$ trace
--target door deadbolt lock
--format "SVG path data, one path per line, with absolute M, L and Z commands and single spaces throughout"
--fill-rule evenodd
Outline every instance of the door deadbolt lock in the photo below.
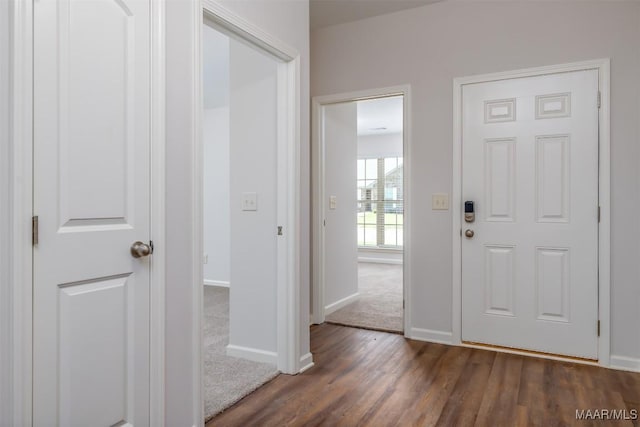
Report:
M 470 223 L 474 222 L 475 221 L 474 202 L 472 201 L 465 201 L 465 211 L 464 216 L 465 222 Z

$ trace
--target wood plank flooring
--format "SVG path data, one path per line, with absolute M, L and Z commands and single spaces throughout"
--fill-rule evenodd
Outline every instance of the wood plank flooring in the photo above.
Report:
M 407 340 L 399 335 L 327 324 L 311 328 L 311 343 L 315 366 L 304 373 L 296 376 L 280 375 L 209 422 L 206 426 L 449 426 L 539 426 L 590 425 L 640 426 L 638 419 L 606 422 L 601 420 L 576 420 L 576 409 L 594 409 L 625 410 L 629 417 L 634 409 L 640 413 L 640 374 L 583 365 L 488 351 Z

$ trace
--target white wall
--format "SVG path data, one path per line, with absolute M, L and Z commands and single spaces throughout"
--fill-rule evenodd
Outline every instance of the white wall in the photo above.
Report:
M 391 134 L 369 135 L 359 135 L 357 139 L 357 154 L 358 158 L 403 157 L 403 137 L 402 133 L 389 133 Z
M 0 425 L 9 425 L 11 421 L 11 383 L 9 379 L 12 371 L 10 354 L 6 353 L 12 348 L 10 344 L 10 332 L 9 328 L 11 316 L 10 292 L 8 271 L 9 253 L 9 206 L 11 206 L 8 186 L 9 178 L 9 104 L 10 100 L 9 91 L 9 2 L 0 1 Z
M 193 97 L 198 93 L 194 57 L 197 46 L 193 34 L 200 29 L 202 19 L 199 15 L 199 3 L 188 0 L 166 1 L 167 119 L 166 133 L 167 141 L 167 210 L 166 327 L 165 426 L 195 426 L 197 414 L 201 413 L 202 403 L 194 399 L 194 391 L 200 387 L 200 383 L 193 384 L 191 374 L 194 370 L 192 350 L 201 337 L 190 333 L 193 317 L 192 271 L 194 256 L 194 247 L 191 238 L 193 195 L 191 189 L 191 173 L 194 163 L 191 141 L 199 130 L 192 125 L 196 112 L 193 107 Z M 309 287 L 309 194 L 303 190 L 309 187 L 309 59 L 308 0 L 274 0 L 270 1 L 252 0 L 242 1 L 230 0 L 222 2 L 224 6 L 297 49 L 301 56 L 301 153 L 301 231 L 301 274 L 300 278 L 301 354 L 309 352 L 308 315 Z
M 411 87 L 412 140 L 411 145 L 412 167 L 409 181 L 413 189 L 412 210 L 414 236 L 429 237 L 412 239 L 411 265 L 412 289 L 411 326 L 448 333 L 452 329 L 452 278 L 452 220 L 450 211 L 431 211 L 429 194 L 440 192 L 452 193 L 452 82 L 455 77 L 607 57 L 611 58 L 612 237 L 611 244 L 612 268 L 612 355 L 634 358 L 640 369 L 640 285 L 640 223 L 635 216 L 640 209 L 640 55 L 640 2 L 483 2 L 442 2 L 419 8 L 318 30 L 312 34 L 313 68 L 312 95 L 317 96 L 408 83 Z
M 203 25 L 203 54 L 203 98 L 204 110 L 202 120 L 203 162 L 203 239 L 204 253 L 207 260 L 203 268 L 203 277 L 206 284 L 229 285 L 230 275 L 230 199 L 229 188 L 230 184 L 229 129 L 230 65 L 230 40 L 228 36 L 208 25 Z
M 324 208 L 326 225 L 325 230 L 324 283 L 325 281 L 324 302 L 327 314 L 340 307 L 339 303 L 347 298 L 355 296 L 358 292 L 357 257 L 357 236 L 356 221 L 357 205 L 355 197 L 357 193 L 357 148 L 358 144 L 357 129 L 357 102 L 344 103 L 324 106 L 325 182 L 325 193 Z M 329 202 L 331 196 L 336 196 L 336 208 L 331 210 Z
M 202 58 L 203 62 L 203 103 L 205 109 L 212 109 L 229 105 L 229 45 L 230 41 L 228 36 L 213 28 L 212 26 L 205 24 L 202 31 L 203 38 L 202 42 L 203 54 Z
M 205 284 L 229 285 L 230 277 L 230 168 L 229 106 L 205 109 L 203 116 L 203 131 L 202 138 L 204 146 L 203 159 L 204 163 L 203 172 L 203 214 L 204 252 L 208 260 L 203 269 Z
M 194 101 L 198 88 L 194 58 L 198 48 L 192 33 L 201 27 L 202 18 L 198 19 L 199 3 L 188 0 L 166 1 L 166 200 L 166 312 L 165 353 L 165 426 L 196 426 L 202 404 L 196 401 L 194 392 L 201 386 L 192 382 L 192 374 L 196 369 L 193 362 L 192 348 L 201 339 L 192 332 L 192 324 L 194 320 L 193 261 L 196 255 L 191 237 L 194 213 L 192 209 L 194 198 L 191 175 L 194 165 L 192 141 L 196 140 L 199 130 L 193 125 L 195 116 Z
M 230 46 L 230 137 L 232 142 L 230 150 L 231 168 L 231 276 L 233 284 L 230 294 L 230 324 L 229 345 L 271 352 L 277 352 L 277 259 L 276 255 L 277 157 L 277 62 L 243 43 L 232 40 Z M 257 211 L 242 211 L 242 201 L 244 192 L 257 193 Z

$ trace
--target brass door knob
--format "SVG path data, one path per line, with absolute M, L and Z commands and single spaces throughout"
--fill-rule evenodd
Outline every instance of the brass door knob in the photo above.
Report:
M 468 238 L 472 238 L 474 235 L 474 231 L 470 229 L 466 229 L 468 230 L 465 230 L 465 236 Z
M 151 246 L 142 242 L 138 241 L 137 241 L 132 244 L 131 249 L 131 255 L 135 258 L 139 258 L 144 257 L 150 255 L 153 251 Z

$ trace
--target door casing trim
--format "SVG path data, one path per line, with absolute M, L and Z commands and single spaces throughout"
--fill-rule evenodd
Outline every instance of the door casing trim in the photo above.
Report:
M 411 169 L 411 86 L 406 84 L 396 86 L 386 87 L 322 96 L 312 97 L 312 237 L 313 244 L 312 251 L 312 303 L 311 324 L 322 324 L 325 320 L 325 281 L 324 277 L 325 265 L 324 255 L 325 247 L 323 218 L 324 184 L 325 172 L 322 107 L 332 104 L 399 95 L 403 95 L 403 156 L 404 174 L 403 181 L 405 198 L 404 203 L 403 261 L 404 337 L 412 338 L 411 303 L 411 222 L 412 218 L 411 211 L 412 196 L 410 179 Z
M 600 335 L 598 339 L 598 365 L 607 367 L 610 365 L 610 184 L 610 58 L 515 70 L 457 78 L 453 79 L 453 151 L 452 218 L 452 344 L 466 346 L 461 340 L 462 326 L 462 258 L 461 254 L 462 202 L 462 91 L 463 85 L 511 79 L 594 69 L 599 71 L 599 88 L 601 96 L 601 105 L 599 111 L 599 192 L 600 220 L 598 234 L 599 277 L 598 314 L 600 322 Z
M 13 311 L 9 326 L 11 331 L 11 362 L 14 374 L 12 381 L 13 399 L 12 412 L 9 416 L 14 425 L 32 425 L 33 333 L 33 279 L 32 270 L 33 266 L 31 234 L 31 218 L 33 214 L 33 83 L 33 0 L 16 0 L 10 3 L 10 64 L 11 106 L 10 129 L 10 189 L 13 206 L 11 214 L 10 259 L 11 270 L 10 277 Z M 165 2 L 151 2 L 150 14 L 151 50 L 150 79 L 151 83 L 150 136 L 151 157 L 150 220 L 150 235 L 155 245 L 150 277 L 150 383 L 149 418 L 152 425 L 162 426 L 164 422 L 164 336 L 165 314 L 164 298 L 165 288 L 164 232 L 165 192 L 165 107 Z

